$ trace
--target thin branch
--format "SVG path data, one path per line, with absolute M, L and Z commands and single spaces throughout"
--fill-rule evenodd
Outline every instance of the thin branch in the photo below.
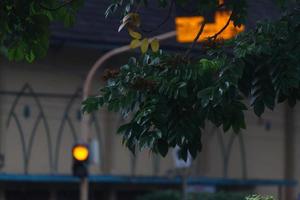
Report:
M 180 5 L 176 5 L 179 7 L 180 7 L 181 11 L 182 9 L 184 13 L 185 12 L 184 14 L 193 15 L 199 15 L 198 9 L 197 8 L 192 10 L 190 10 Z M 220 4 L 215 8 L 217 9 L 213 12 L 219 11 L 217 10 L 223 9 L 225 8 L 225 4 L 223 3 L 224 4 Z
M 191 45 L 189 49 L 186 52 L 184 58 L 187 58 L 190 53 L 194 48 L 200 37 L 204 30 L 205 24 L 206 26 L 206 21 L 204 20 L 197 35 L 194 39 L 194 40 Z M 223 28 L 215 34 L 207 39 L 210 39 L 208 40 L 214 39 L 214 40 L 229 26 L 232 16 L 232 14 L 231 14 L 227 22 Z M 217 10 L 221 9 L 226 5 L 224 4 L 220 4 L 217 8 Z
M 142 1 L 138 1 L 140 2 L 135 6 L 134 13 L 138 13 L 142 5 Z
M 167 23 L 168 19 L 169 20 L 174 6 L 175 0 L 172 0 L 170 5 L 169 8 L 167 16 L 164 18 L 164 20 L 153 29 L 152 30 L 148 30 L 143 28 L 141 30 L 146 33 L 150 33 L 155 31 L 157 30 L 166 23 Z
M 190 53 L 195 46 L 204 30 L 205 24 L 206 26 L 206 22 L 205 19 L 202 23 L 200 28 L 190 47 L 186 52 L 184 58 L 187 58 Z
M 179 4 L 179 6 L 177 3 L 177 5 L 184 13 L 182 14 L 190 14 L 195 15 L 193 14 L 198 15 L 199 13 L 197 8 L 192 10 L 186 8 Z
M 217 10 L 222 9 L 224 8 L 225 4 L 223 3 L 224 4 L 219 4 L 217 8 Z
M 73 1 L 74 0 L 70 0 L 68 1 L 67 1 L 64 3 L 56 7 L 52 7 L 52 8 L 46 6 L 41 3 L 39 5 L 42 9 L 50 11 L 56 11 L 68 5 L 69 3 L 70 5 Z
M 219 35 L 228 27 L 232 18 L 232 14 L 231 14 L 228 20 L 222 29 L 221 29 L 216 33 L 212 36 L 207 39 L 209 40 L 216 40 Z

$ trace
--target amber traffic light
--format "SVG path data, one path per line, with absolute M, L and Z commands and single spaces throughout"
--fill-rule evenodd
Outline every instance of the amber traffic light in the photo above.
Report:
M 88 174 L 88 169 L 89 153 L 90 155 L 88 145 L 82 144 L 77 144 L 73 146 L 72 150 L 73 164 L 72 169 L 73 175 L 81 178 L 86 177 Z
M 72 154 L 74 159 L 78 161 L 83 161 L 88 160 L 89 154 L 89 150 L 87 146 L 85 145 L 78 144 L 80 145 L 76 145 L 73 147 Z

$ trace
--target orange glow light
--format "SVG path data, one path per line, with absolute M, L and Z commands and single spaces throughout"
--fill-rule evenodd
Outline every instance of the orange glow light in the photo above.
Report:
M 79 161 L 83 161 L 87 160 L 89 155 L 89 151 L 87 147 L 88 146 L 81 145 L 77 145 L 73 147 L 72 152 L 74 159 L 78 160 Z
M 177 35 L 177 41 L 183 43 L 188 42 L 192 42 L 196 36 L 204 19 L 202 16 L 196 16 L 194 17 L 178 17 L 175 19 Z M 222 29 L 227 22 L 232 12 L 228 11 L 219 11 L 215 13 L 215 23 L 210 23 L 206 24 L 204 30 L 199 39 L 199 41 L 202 41 L 212 36 L 216 33 Z M 222 39 L 226 40 L 232 38 L 245 29 L 244 24 L 240 27 L 235 27 L 232 21 L 231 21 L 229 25 L 218 37 L 218 39 Z

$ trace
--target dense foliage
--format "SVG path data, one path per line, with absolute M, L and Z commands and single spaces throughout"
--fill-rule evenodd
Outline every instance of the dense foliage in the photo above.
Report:
M 216 193 L 189 193 L 187 200 L 246 200 L 246 199 L 245 198 L 246 195 L 242 193 L 219 192 L 218 192 Z M 138 198 L 138 200 L 179 200 L 181 199 L 181 195 L 179 192 L 170 190 L 168 191 L 159 191 L 144 195 Z M 254 199 L 249 198 L 248 200 L 273 200 L 271 199 Z
M 273 200 L 275 199 L 271 196 L 266 196 L 256 195 L 252 195 L 245 198 L 247 199 L 244 200 Z
M 132 0 L 128 1 L 120 0 L 114 0 L 112 4 L 108 8 L 105 14 L 107 16 L 119 10 L 124 11 L 120 13 L 122 18 L 119 30 L 120 31 L 125 28 L 127 28 L 129 34 L 132 38 L 130 45 L 133 49 L 134 48 L 140 47 L 142 53 L 146 53 L 151 45 L 152 52 L 157 52 L 159 48 L 159 43 L 157 39 L 150 40 L 148 37 L 150 32 L 151 33 L 158 29 L 166 23 L 170 17 L 173 10 L 174 4 L 180 10 L 184 10 L 188 15 L 201 16 L 205 16 L 202 26 L 206 25 L 206 18 L 213 15 L 218 11 L 228 11 L 231 13 L 227 23 L 224 28 L 220 30 L 221 31 L 209 39 L 216 39 L 218 34 L 219 34 L 228 26 L 230 21 L 232 21 L 234 25 L 239 27 L 245 22 L 246 16 L 247 7 L 246 0 L 233 1 L 227 0 L 205 0 L 201 1 L 193 0 L 158 0 L 150 3 L 159 7 L 168 8 L 168 13 L 165 18 L 161 23 L 151 29 L 145 29 L 144 25 L 148 23 L 142 23 L 146 19 L 141 19 L 140 14 L 140 8 L 143 6 L 147 7 L 149 2 L 146 0 Z M 194 39 L 196 39 L 200 36 L 198 36 Z M 191 10 L 190 8 L 194 8 Z
M 293 106 L 300 97 L 300 16 L 299 3 L 293 11 L 286 14 L 279 20 L 273 23 L 267 22 L 258 24 L 256 28 L 240 35 L 231 41 L 221 42 L 209 40 L 202 45 L 202 52 L 193 57 L 186 54 L 173 55 L 161 51 L 154 53 L 149 51 L 138 58 L 130 58 L 129 63 L 121 67 L 120 71 L 110 70 L 106 71 L 107 86 L 101 89 L 100 95 L 88 98 L 83 104 L 84 111 L 91 112 L 103 106 L 107 106 L 110 111 L 121 111 L 125 117 L 132 112 L 133 116 L 129 122 L 120 127 L 118 132 L 123 136 L 124 144 L 133 151 L 137 146 L 141 149 L 148 148 L 164 156 L 167 154 L 169 148 L 177 145 L 181 148 L 180 155 L 183 159 L 187 158 L 188 151 L 194 158 L 201 149 L 201 135 L 208 121 L 218 127 L 222 127 L 225 132 L 231 129 L 237 133 L 246 127 L 244 116 L 245 109 L 253 109 L 256 115 L 260 116 L 266 108 L 274 109 L 275 105 L 286 100 Z M 250 99 L 250 106 L 246 103 Z
M 68 26 L 72 25 L 74 22 L 76 12 L 83 2 L 83 0 L 45 0 L 41 1 L 31 0 L 0 0 L 0 53 L 12 60 L 18 61 L 25 60 L 31 62 L 35 60 L 35 58 L 40 58 L 46 55 L 48 49 L 50 32 L 49 27 L 51 22 L 57 21 L 61 21 Z

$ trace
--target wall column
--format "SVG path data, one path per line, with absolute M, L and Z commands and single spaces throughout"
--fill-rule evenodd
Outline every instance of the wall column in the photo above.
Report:
M 284 170 L 284 179 L 291 180 L 295 179 L 295 121 L 294 110 L 287 104 L 289 103 L 285 103 L 284 118 Z M 294 200 L 295 198 L 295 193 L 294 188 L 288 186 L 285 190 L 284 197 L 285 195 L 285 200 Z
M 105 121 L 104 128 L 105 132 L 102 134 L 104 134 L 103 141 L 103 152 L 104 152 L 102 160 L 101 160 L 103 172 L 105 174 L 111 174 L 113 166 L 114 158 L 114 140 L 116 129 L 115 131 L 116 122 L 118 119 L 115 113 L 111 113 L 107 111 L 103 111 L 106 113 L 104 114 L 103 112 L 102 117 L 103 121 Z

